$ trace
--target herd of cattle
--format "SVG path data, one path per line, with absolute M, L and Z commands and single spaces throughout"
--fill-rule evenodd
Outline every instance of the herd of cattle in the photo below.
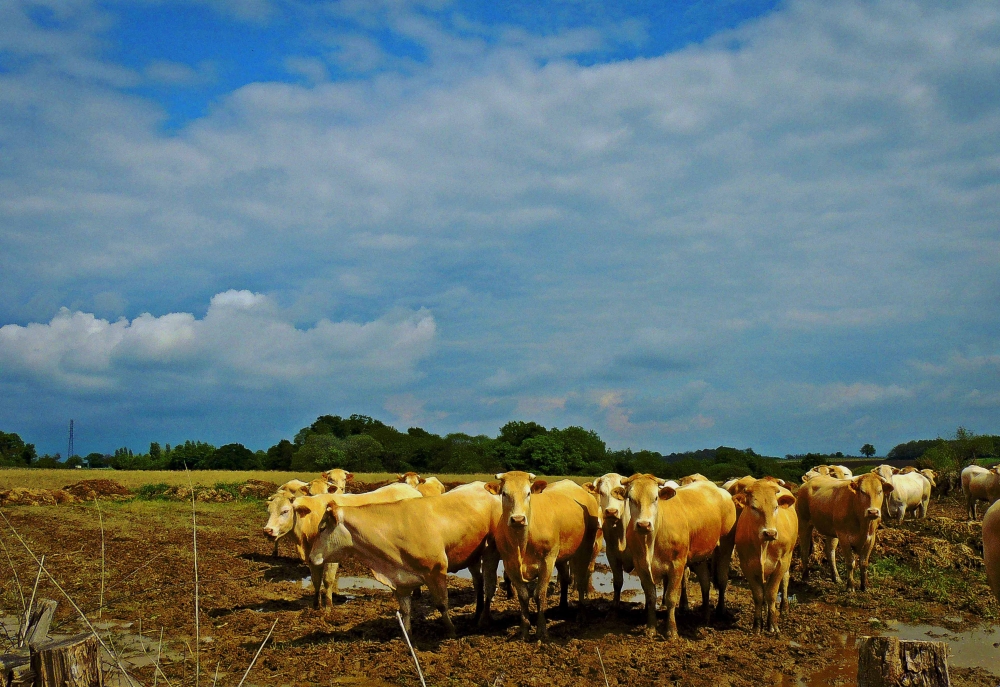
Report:
M 282 486 L 268 501 L 269 518 L 264 533 L 274 539 L 274 555 L 282 538 L 290 538 L 312 574 L 316 606 L 332 605 L 339 561 L 351 555 L 371 569 L 374 578 L 394 591 L 407 633 L 410 629 L 412 595 L 426 585 L 450 636 L 456 635 L 448 610 L 448 574 L 468 568 L 476 591 L 475 619 L 481 627 L 488 624 L 500 560 L 521 607 L 521 638 L 529 638 L 529 599 L 536 602 L 538 639 L 546 639 L 545 613 L 550 580 L 555 573 L 560 587 L 560 608 L 567 608 L 569 586 L 576 586 L 578 613 L 582 613 L 596 558 L 603 547 L 613 576 L 613 608 L 618 610 L 625 572 L 638 576 L 645 596 L 646 635 L 656 635 L 657 585 L 663 584 L 662 603 L 667 612 L 667 638 L 677 637 L 676 607 L 687 608 L 687 569 L 695 573 L 701 589 L 703 618 L 727 615 L 725 596 L 734 549 L 755 603 L 753 630 L 777 633 L 780 613 L 787 610 L 790 569 L 794 549 L 799 548 L 803 581 L 808 578 L 814 531 L 821 535 L 834 581 L 840 583 L 835 557 L 838 547 L 845 558 L 848 591 L 856 589 L 855 568 L 859 569 L 861 591 L 867 588 L 869 561 L 880 519 L 903 519 L 908 512 L 925 518 L 936 476 L 933 471 L 884 465 L 856 477 L 844 466 L 820 466 L 807 472 L 800 487 L 771 477 L 733 479 L 720 487 L 698 474 L 675 481 L 639 474 L 628 477 L 612 473 L 581 485 L 568 479 L 549 483 L 521 470 L 500 473 L 490 482 L 476 481 L 447 490 L 440 480 L 407 473 L 396 482 L 365 493 L 345 493 L 353 474 L 337 468 L 308 483 L 296 479 Z M 971 465 L 960 476 L 972 520 L 979 500 L 992 504 L 983 520 L 984 559 L 991 588 L 1000 600 L 1000 466 L 986 469 Z M 709 598 L 713 582 L 718 593 L 714 610 Z

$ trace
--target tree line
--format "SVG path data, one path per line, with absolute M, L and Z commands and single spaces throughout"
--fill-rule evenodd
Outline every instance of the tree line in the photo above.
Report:
M 413 426 L 404 432 L 371 417 L 356 414 L 346 418 L 324 414 L 289 440 L 284 438 L 266 450 L 253 451 L 236 442 L 217 447 L 201 441 L 187 441 L 173 446 L 152 441 L 146 453 L 136 453 L 124 446 L 109 454 L 93 453 L 62 460 L 59 455 L 38 457 L 34 446 L 23 441 L 17 434 L 0 432 L 0 465 L 43 467 L 107 467 L 122 470 L 274 470 L 314 473 L 338 466 L 356 472 L 417 472 L 429 474 L 485 474 L 517 469 L 548 475 L 600 475 L 611 471 L 629 475 L 639 471 L 671 479 L 698 472 L 716 481 L 744 475 L 767 475 L 796 480 L 814 465 L 845 462 L 857 465 L 873 458 L 874 447 L 867 443 L 858 450 L 866 457 L 816 453 L 779 456 L 759 455 L 751 448 L 720 447 L 665 455 L 652 450 L 611 450 L 596 432 L 577 426 L 548 428 L 531 421 L 511 421 L 500 428 L 497 437 L 456 433 L 441 436 Z M 898 445 L 887 453 L 886 459 L 908 461 L 942 470 L 956 469 L 973 461 L 997 457 L 1000 437 L 976 434 L 960 426 L 953 438 L 913 441 Z

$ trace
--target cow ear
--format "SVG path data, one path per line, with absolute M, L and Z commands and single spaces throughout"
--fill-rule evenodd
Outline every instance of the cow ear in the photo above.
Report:
M 541 493 L 546 487 L 548 483 L 544 480 L 535 480 L 531 486 L 531 493 L 536 494 Z
M 619 486 L 612 489 L 610 493 L 612 497 L 623 501 L 626 497 L 626 491 L 624 487 Z
M 397 481 L 401 482 L 405 481 L 405 475 L 403 474 L 398 474 L 397 472 Z
M 793 506 L 796 500 L 795 497 L 789 494 L 783 494 L 778 497 L 777 501 L 779 506 L 787 508 Z
M 306 517 L 310 512 L 310 508 L 305 505 L 295 505 L 294 508 L 296 514 L 300 517 Z
M 895 467 L 891 467 L 892 474 L 896 474 L 900 473 L 900 469 Z
M 533 482 L 536 478 L 536 475 L 533 473 L 528 473 L 528 479 Z
M 732 496 L 732 501 L 736 507 L 742 509 L 746 507 L 746 495 L 743 491 Z
M 860 486 L 860 477 L 850 481 L 849 485 L 849 489 L 854 493 L 858 493 Z
M 338 522 L 339 518 L 339 514 L 340 508 L 336 503 L 331 501 L 331 502 L 327 504 L 325 518 L 330 518 L 330 524 L 335 526 Z
M 498 480 L 493 482 L 488 482 L 484 484 L 484 488 L 490 493 L 494 495 L 499 495 L 501 490 L 501 484 Z
M 419 484 L 423 484 L 427 482 L 426 478 L 422 477 L 423 476 L 418 476 L 418 482 Z
M 496 480 L 502 481 L 504 478 L 506 473 L 496 473 L 494 476 Z
M 883 493 L 886 494 L 890 493 L 894 491 L 894 487 L 892 483 L 883 480 L 882 485 Z
M 599 489 L 591 482 L 587 482 L 582 485 L 584 489 L 593 495 L 597 495 L 599 493 Z
M 352 472 L 347 472 L 345 478 L 346 481 L 350 481 L 353 480 L 354 476 Z
M 340 491 L 341 491 L 340 487 L 336 485 L 332 484 L 328 485 L 328 494 L 334 494 Z
M 308 496 L 312 495 L 308 484 L 307 484 L 305 485 L 304 485 L 299 489 L 302 494 Z
M 667 500 L 676 495 L 676 491 L 673 487 L 669 486 L 664 486 L 658 491 L 659 498 L 663 500 Z

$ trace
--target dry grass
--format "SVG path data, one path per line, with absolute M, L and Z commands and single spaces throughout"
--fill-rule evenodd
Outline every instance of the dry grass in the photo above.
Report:
M 45 489 L 57 489 L 84 479 L 112 479 L 133 490 L 143 485 L 164 483 L 170 486 L 188 486 L 188 479 L 184 471 L 119 471 L 115 470 L 0 468 L 0 490 L 22 487 Z M 251 478 L 281 484 L 292 479 L 311 480 L 318 476 L 314 473 L 267 471 L 232 471 L 208 470 L 190 472 L 195 487 L 211 487 L 219 483 L 243 482 Z M 494 475 L 480 474 L 468 474 L 450 475 L 427 473 L 427 477 L 433 474 L 444 482 L 468 482 L 478 480 L 488 481 L 494 479 Z M 356 473 L 355 479 L 370 483 L 397 479 L 397 473 Z M 551 481 L 567 478 L 580 483 L 593 478 L 577 476 L 551 476 L 543 478 Z

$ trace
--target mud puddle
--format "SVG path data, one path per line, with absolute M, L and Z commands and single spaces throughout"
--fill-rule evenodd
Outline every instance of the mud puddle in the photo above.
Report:
M 782 687 L 825 687 L 829 685 L 854 685 L 857 680 L 858 651 L 854 634 L 839 634 L 834 638 L 835 646 L 834 652 L 829 663 L 814 671 L 798 671 L 792 675 L 785 675 L 780 683 Z M 797 642 L 790 641 L 789 646 L 794 649 L 802 648 Z
M 1000 664 L 1000 626 L 984 627 L 961 632 L 952 631 L 942 627 L 918 624 L 908 624 L 890 620 L 886 622 L 888 627 L 882 634 L 908 640 L 943 641 L 949 645 L 950 653 L 948 660 L 949 666 L 964 668 L 983 668 L 994 671 Z

